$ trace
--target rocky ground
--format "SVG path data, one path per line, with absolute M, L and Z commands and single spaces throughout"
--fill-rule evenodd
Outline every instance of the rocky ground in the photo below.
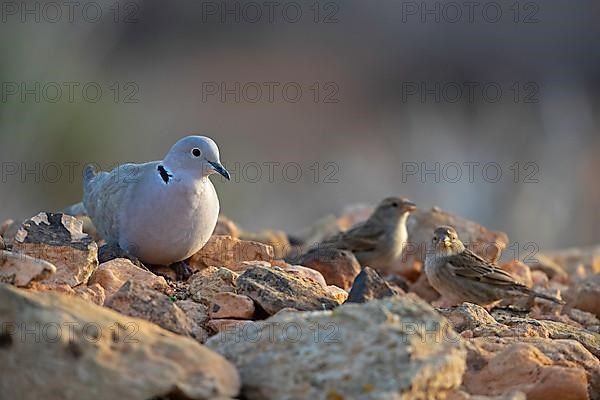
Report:
M 366 218 L 370 210 L 356 207 L 338 217 L 325 217 L 300 235 L 290 236 L 278 231 L 246 232 L 222 217 L 209 244 L 187 261 L 195 273 L 186 281 L 176 281 L 174 272 L 167 267 L 151 267 L 151 272 L 122 257 L 98 264 L 98 248 L 102 245 L 87 217 L 42 213 L 22 223 L 7 221 L 0 228 L 0 399 L 22 399 L 396 399 L 507 400 L 528 399 L 600 399 L 600 247 L 542 252 L 529 264 L 513 261 L 501 265 L 525 284 L 563 297 L 567 305 L 561 306 L 541 300 L 505 304 L 491 310 L 467 303 L 449 308 L 429 284 L 422 270 L 425 249 L 435 225 L 452 224 L 470 248 L 495 261 L 509 242 L 507 236 L 437 209 L 416 211 L 408 223 L 410 244 L 400 262 L 387 272 L 361 267 L 350 253 L 332 250 L 299 258 L 308 245 Z

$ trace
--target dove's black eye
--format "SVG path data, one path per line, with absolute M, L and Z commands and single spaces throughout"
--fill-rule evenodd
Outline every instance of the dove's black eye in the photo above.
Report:
M 192 151 L 192 155 L 195 157 L 199 157 L 201 155 L 201 151 L 197 148 L 194 148 Z

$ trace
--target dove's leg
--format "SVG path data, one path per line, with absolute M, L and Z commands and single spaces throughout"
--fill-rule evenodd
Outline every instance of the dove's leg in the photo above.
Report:
M 184 281 L 188 280 L 191 275 L 192 275 L 194 271 L 183 261 L 180 261 L 170 265 L 172 266 L 169 266 L 175 271 L 176 275 L 178 281 Z
M 98 249 L 98 257 L 99 263 L 103 263 L 111 260 L 117 258 L 123 258 L 128 259 L 135 265 L 145 270 L 149 271 L 149 269 L 138 259 L 119 247 L 118 245 L 112 244 L 105 244 Z

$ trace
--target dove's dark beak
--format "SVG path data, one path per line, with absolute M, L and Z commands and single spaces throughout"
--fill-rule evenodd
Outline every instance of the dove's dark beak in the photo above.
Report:
M 405 201 L 404 204 L 404 209 L 407 211 L 413 211 L 417 208 L 415 203 L 414 203 L 410 201 Z
M 228 171 L 217 161 L 215 162 L 208 161 L 214 169 L 214 170 L 225 178 L 225 179 L 230 180 L 230 175 Z

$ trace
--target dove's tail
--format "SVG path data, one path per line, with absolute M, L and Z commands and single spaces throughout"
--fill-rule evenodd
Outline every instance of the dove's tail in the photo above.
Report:
M 84 183 L 84 187 L 87 188 L 90 183 L 97 174 L 97 172 L 96 167 L 91 164 L 89 164 L 85 167 L 83 177 Z

